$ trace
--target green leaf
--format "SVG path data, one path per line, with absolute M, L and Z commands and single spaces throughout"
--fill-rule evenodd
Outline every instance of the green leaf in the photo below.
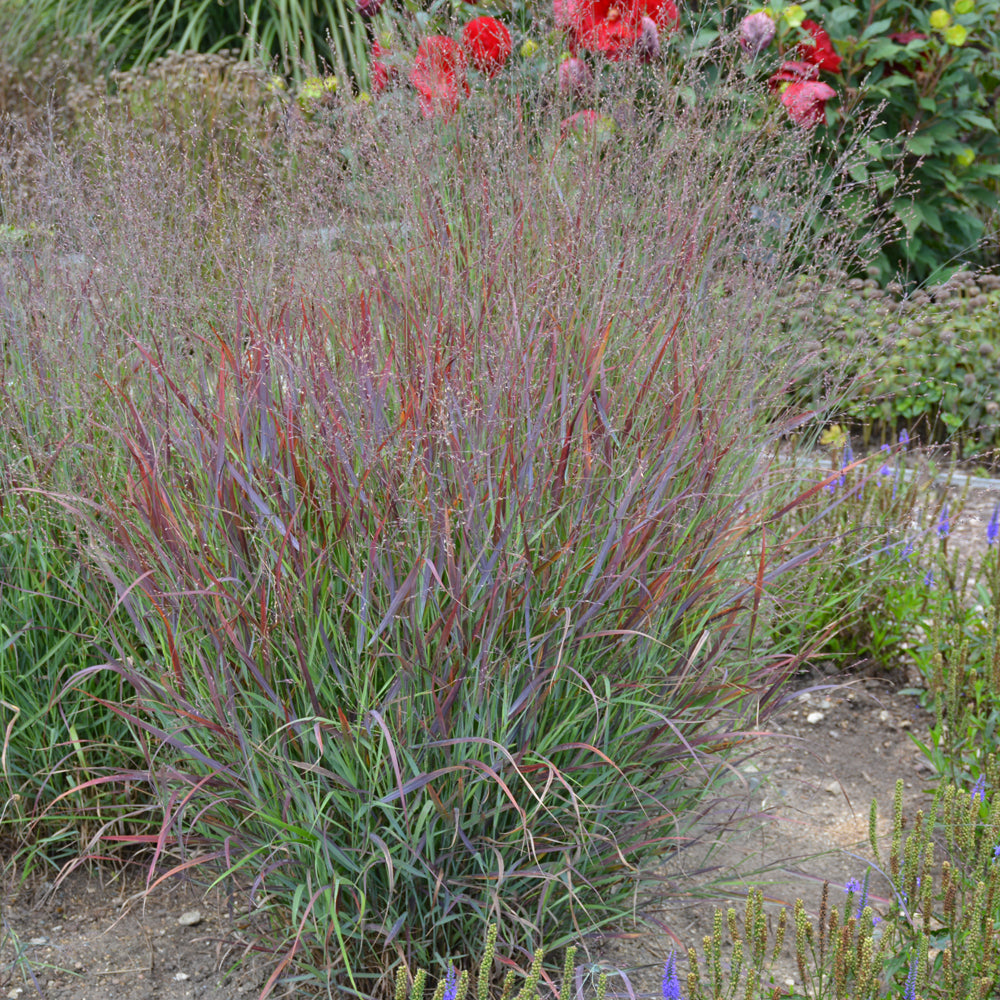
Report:
M 885 18 L 873 22 L 864 32 L 861 37 L 862 41 L 866 40 L 875 36 L 884 34 L 892 25 L 892 18 Z
M 906 148 L 909 153 L 920 156 L 925 156 L 933 152 L 935 144 L 934 137 L 928 133 L 924 133 L 912 137 L 906 140 Z

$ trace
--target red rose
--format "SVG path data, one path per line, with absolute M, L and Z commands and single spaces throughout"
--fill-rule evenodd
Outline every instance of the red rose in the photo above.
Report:
M 471 62 L 479 70 L 491 78 L 500 72 L 512 52 L 512 41 L 510 33 L 506 26 L 496 18 L 482 15 L 466 24 L 462 33 L 462 45 Z
M 826 101 L 837 95 L 832 87 L 822 82 L 814 81 L 797 81 L 787 85 L 780 97 L 781 102 L 786 108 L 794 123 L 803 127 L 814 127 L 824 121 Z
M 821 26 L 810 20 L 804 20 L 801 27 L 806 30 L 811 37 L 811 41 L 804 41 L 798 45 L 797 50 L 800 59 L 816 66 L 821 70 L 833 73 L 839 72 L 842 59 L 833 48 L 829 34 Z
M 438 112 L 448 117 L 457 111 L 461 95 L 468 96 L 470 90 L 465 77 L 465 59 L 461 48 L 454 40 L 445 36 L 431 36 L 423 41 L 417 51 L 413 68 L 410 74 L 410 81 L 420 95 L 421 108 L 425 116 L 430 117 Z
M 648 18 L 657 30 L 675 31 L 679 23 L 679 14 L 673 0 L 583 0 L 574 4 L 566 3 L 572 21 L 570 29 L 576 43 L 586 49 L 604 54 L 610 60 L 618 60 L 633 54 L 644 40 L 647 51 L 653 42 L 648 27 L 643 38 L 643 18 Z

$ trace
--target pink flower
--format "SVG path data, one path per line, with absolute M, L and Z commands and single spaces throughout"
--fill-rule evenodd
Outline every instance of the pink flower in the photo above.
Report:
M 420 96 L 421 109 L 427 118 L 439 113 L 448 118 L 458 110 L 460 96 L 468 96 L 470 90 L 465 77 L 465 57 L 459 45 L 452 39 L 445 36 L 431 36 L 424 40 L 418 48 L 413 68 L 410 74 L 410 81 Z
M 660 53 L 659 32 L 655 21 L 648 16 L 642 16 L 640 24 L 640 34 L 636 49 L 638 55 L 641 61 L 650 62 L 658 58 Z
M 800 59 L 816 66 L 821 70 L 833 73 L 839 72 L 842 59 L 834 50 L 830 36 L 821 26 L 810 20 L 804 20 L 801 27 L 811 36 L 811 40 L 805 41 L 798 45 L 797 50 Z
M 589 93 L 593 80 L 591 72 L 585 61 L 576 57 L 572 57 L 563 61 L 559 67 L 559 89 L 565 95 L 583 98 Z
M 775 23 L 768 13 L 762 11 L 745 16 L 740 25 L 739 42 L 744 52 L 751 57 L 756 57 L 762 51 L 768 47 L 774 39 L 776 31 Z
M 466 24 L 462 33 L 462 46 L 474 66 L 486 75 L 492 77 L 500 72 L 512 52 L 512 41 L 510 33 L 506 26 L 496 18 L 482 15 Z
M 832 87 L 822 82 L 805 80 L 791 83 L 786 86 L 780 97 L 781 102 L 786 108 L 793 122 L 803 128 L 812 128 L 825 121 L 826 102 L 837 94 Z

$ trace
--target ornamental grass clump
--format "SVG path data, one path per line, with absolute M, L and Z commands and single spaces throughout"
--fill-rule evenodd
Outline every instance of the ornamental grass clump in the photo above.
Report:
M 118 788 L 117 814 L 100 813 L 92 849 L 126 843 L 150 849 L 150 884 L 176 869 L 225 882 L 274 960 L 267 988 L 301 974 L 353 995 L 390 996 L 400 965 L 427 967 L 437 954 L 466 965 L 493 922 L 504 954 L 525 968 L 543 940 L 555 955 L 575 937 L 653 915 L 654 899 L 697 881 L 699 846 L 724 834 L 737 803 L 727 781 L 819 636 L 794 625 L 793 570 L 823 556 L 831 543 L 794 530 L 791 513 L 820 497 L 812 519 L 821 522 L 837 502 L 773 458 L 779 437 L 814 424 L 817 411 L 789 411 L 784 400 L 810 348 L 777 339 L 780 286 L 807 247 L 815 274 L 845 251 L 801 142 L 732 132 L 740 103 L 687 101 L 665 90 L 657 127 L 626 114 L 609 129 L 560 138 L 561 106 L 533 110 L 531 121 L 496 92 L 476 92 L 448 121 L 335 97 L 331 113 L 291 120 L 246 161 L 246 146 L 193 142 L 149 142 L 142 122 L 97 115 L 84 150 L 42 145 L 23 202 L 10 165 L 13 223 L 30 209 L 49 232 L 42 259 L 11 258 L 6 317 L 4 474 L 32 447 L 33 461 L 12 495 L 47 498 L 69 520 L 107 629 L 97 648 L 81 638 L 87 666 L 65 659 L 57 705 L 97 683 L 99 703 L 128 729 L 120 743 L 143 760 L 59 796 Z M 753 212 L 765 195 L 788 208 L 780 235 L 758 226 Z

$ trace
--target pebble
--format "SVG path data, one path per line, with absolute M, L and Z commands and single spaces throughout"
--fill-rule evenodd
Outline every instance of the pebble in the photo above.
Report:
M 40 946 L 44 945 L 48 943 L 48 938 L 43 936 L 30 938 L 27 944 L 34 946 Z
M 806 717 L 806 722 L 811 725 L 816 725 L 825 718 L 824 713 L 819 711 L 812 711 Z
M 182 972 L 178 972 L 173 976 L 173 980 L 179 982 L 186 981 L 190 978 L 188 974 Z
M 182 926 L 194 926 L 198 924 L 202 921 L 203 917 L 200 910 L 194 909 L 182 913 L 178 918 L 178 923 Z

